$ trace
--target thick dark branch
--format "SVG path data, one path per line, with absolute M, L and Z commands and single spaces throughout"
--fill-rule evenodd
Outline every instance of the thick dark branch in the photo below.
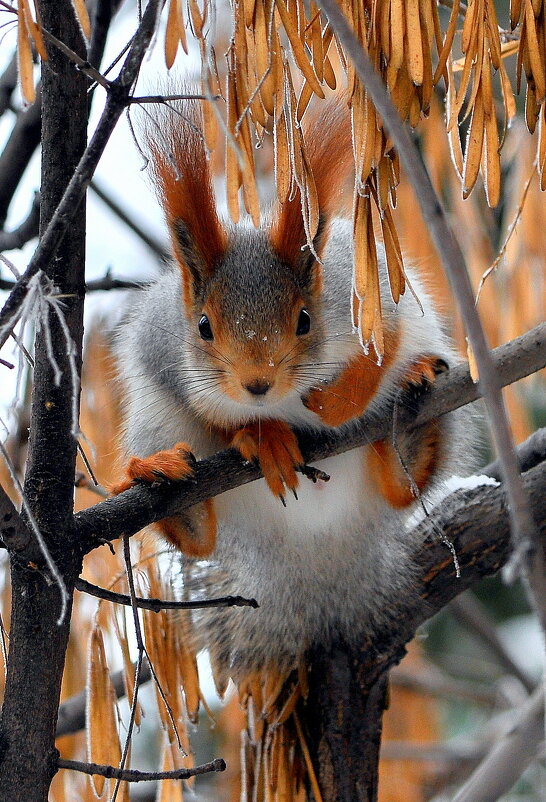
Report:
M 29 213 L 26 219 L 17 228 L 12 231 L 0 231 L 0 251 L 20 249 L 28 242 L 38 236 L 39 230 L 39 220 L 40 206 L 39 195 L 36 194 Z M 15 282 L 4 282 L 0 281 L 0 289 L 10 289 L 14 286 Z
M 10 106 L 13 93 L 17 85 L 17 62 L 16 55 L 15 53 L 0 77 L 0 118 Z
M 183 768 L 172 771 L 158 772 L 146 772 L 130 769 L 121 770 L 113 766 L 79 762 L 60 758 L 58 762 L 58 768 L 68 769 L 94 775 L 99 775 L 111 779 L 117 779 L 129 782 L 168 780 L 181 780 L 213 772 L 221 772 L 225 770 L 226 766 L 224 759 L 216 759 L 208 763 L 192 768 Z
M 255 599 L 248 599 L 241 596 L 226 596 L 213 599 L 207 599 L 191 601 L 180 601 L 155 598 L 148 598 L 136 597 L 134 601 L 138 608 L 150 610 L 154 612 L 170 609 L 203 609 L 220 607 L 245 606 L 255 608 L 259 606 Z M 75 587 L 80 591 L 104 600 L 128 606 L 132 604 L 131 597 L 125 594 L 117 593 L 104 588 L 98 587 L 80 578 L 76 582 Z
M 195 483 L 181 485 L 139 486 L 77 514 L 76 521 L 82 547 L 87 552 L 104 541 L 114 539 L 127 532 L 133 533 L 153 522 L 173 514 L 200 501 L 261 477 L 258 468 L 243 461 L 235 450 L 228 449 L 198 463 L 195 470 Z M 301 432 L 299 439 L 305 459 L 311 462 L 387 437 L 391 434 L 392 418 L 388 414 L 382 420 L 366 415 L 353 425 L 339 430 L 324 430 L 323 434 L 312 436 Z M 542 324 L 524 336 L 494 350 L 493 355 L 501 384 L 506 385 L 540 369 L 546 362 L 546 324 Z M 459 365 L 438 379 L 426 398 L 418 415 L 406 427 L 415 427 L 448 412 L 476 400 L 479 396 L 479 387 L 471 381 L 467 365 Z
M 5 343 L 12 326 L 16 321 L 22 304 L 27 294 L 29 281 L 37 272 L 46 268 L 54 256 L 62 238 L 68 229 L 81 202 L 98 162 L 124 108 L 138 74 L 144 56 L 155 30 L 158 13 L 161 7 L 161 0 L 150 0 L 118 78 L 110 85 L 105 108 L 95 132 L 88 147 L 83 155 L 63 196 L 25 272 L 18 281 L 0 313 L 0 347 Z

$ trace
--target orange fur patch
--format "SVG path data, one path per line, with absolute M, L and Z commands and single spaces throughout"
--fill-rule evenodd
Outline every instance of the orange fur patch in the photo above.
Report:
M 285 487 L 293 491 L 298 485 L 298 479 L 295 468 L 301 466 L 304 461 L 296 437 L 288 425 L 283 421 L 263 420 L 249 424 L 235 433 L 230 444 L 239 451 L 245 460 L 252 461 L 258 461 L 267 483 L 272 492 L 277 496 L 283 498 Z
M 216 542 L 217 522 L 213 499 L 208 499 L 202 503 L 192 508 L 193 517 L 200 517 L 195 533 L 183 524 L 181 517 L 175 516 L 163 519 L 156 524 L 166 538 L 179 550 L 190 557 L 201 558 L 209 556 L 214 550 Z
M 368 463 L 373 479 L 384 498 L 395 508 L 403 508 L 416 500 L 410 479 L 406 473 L 392 444 L 386 441 L 380 441 L 370 446 L 368 453 Z M 441 432 L 438 428 L 437 421 L 433 420 L 418 430 L 413 437 L 416 444 L 416 452 L 408 456 L 406 467 L 414 484 L 421 493 L 438 467 L 441 451 Z M 442 359 L 435 355 L 423 355 L 409 365 L 400 384 L 403 390 L 426 383 L 432 384 L 444 369 Z
M 198 132 L 202 129 L 200 114 L 189 107 L 184 109 L 185 116 L 189 117 L 188 123 L 178 115 L 172 114 L 161 118 L 161 137 L 149 142 L 152 155 L 152 167 L 158 192 L 171 230 L 171 236 L 174 252 L 183 274 L 185 299 L 187 304 L 191 299 L 191 278 L 172 227 L 178 221 L 184 222 L 203 261 L 203 269 L 210 274 L 215 266 L 224 256 L 227 246 L 227 235 L 218 218 L 210 171 L 203 138 Z
M 346 106 L 337 99 L 321 104 L 317 113 L 309 118 L 304 133 L 304 140 L 310 168 L 315 182 L 320 213 L 329 217 L 339 213 L 342 206 L 342 194 L 353 167 L 352 137 L 349 112 Z M 274 249 L 287 264 L 296 264 L 302 259 L 301 247 L 307 241 L 302 216 L 300 191 L 290 200 L 286 200 L 282 205 L 271 227 L 270 238 Z
M 314 412 L 329 426 L 336 427 L 363 414 L 377 390 L 386 370 L 396 357 L 400 342 L 400 333 L 398 327 L 394 331 L 385 331 L 385 352 L 382 365 L 378 366 L 371 357 L 362 352 L 352 359 L 336 380 L 326 385 L 312 389 L 304 401 L 305 406 Z
M 374 481 L 381 494 L 390 505 L 395 508 L 404 508 L 416 500 L 410 480 L 400 463 L 399 457 L 391 443 L 384 440 L 375 443 L 369 447 L 367 456 L 369 468 Z M 407 465 L 412 479 L 419 491 L 423 491 L 438 465 L 441 443 L 440 434 L 434 421 L 425 427 L 422 438 L 419 442 L 416 453 L 412 455 Z
M 131 481 L 140 481 L 152 483 L 163 478 L 174 481 L 184 480 L 193 474 L 193 469 L 190 459 L 191 449 L 186 443 L 180 442 L 171 449 L 157 452 L 145 458 L 131 457 L 126 468 L 127 479 Z

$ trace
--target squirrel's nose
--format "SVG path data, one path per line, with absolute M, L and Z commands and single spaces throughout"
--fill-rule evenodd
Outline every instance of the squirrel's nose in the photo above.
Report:
M 247 390 L 254 395 L 265 395 L 271 386 L 270 382 L 265 379 L 257 379 L 245 385 Z

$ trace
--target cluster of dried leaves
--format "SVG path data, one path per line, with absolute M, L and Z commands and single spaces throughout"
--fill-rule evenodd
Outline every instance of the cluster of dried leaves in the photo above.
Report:
M 355 253 L 353 292 L 353 319 L 365 347 L 371 342 L 380 361 L 383 347 L 377 259 L 373 218 L 379 219 L 393 297 L 396 302 L 406 287 L 402 255 L 392 211 L 396 204 L 400 173 L 398 157 L 371 100 L 314 0 L 239 0 L 233 3 L 233 31 L 224 66 L 219 70 L 215 52 L 216 7 L 212 0 L 188 0 L 186 11 L 181 0 L 170 0 L 165 35 L 165 58 L 168 69 L 174 64 L 179 45 L 187 52 L 187 23 L 199 44 L 202 63 L 202 92 L 211 100 L 202 106 L 205 140 L 210 152 L 216 147 L 220 122 L 225 131 L 227 146 L 225 163 L 228 209 L 235 223 L 240 217 L 240 199 L 256 227 L 260 222 L 260 205 L 256 177 L 255 146 L 272 134 L 277 198 L 282 203 L 299 195 L 307 238 L 310 248 L 319 225 L 319 203 L 300 123 L 313 95 L 320 99 L 338 86 L 343 73 L 348 87 L 346 98 L 351 113 L 355 179 L 353 202 Z M 525 118 L 530 132 L 538 125 L 537 168 L 543 190 L 546 184 L 546 14 L 544 0 L 511 0 L 510 32 L 500 29 L 493 0 L 452 1 L 449 21 L 442 31 L 438 0 L 344 0 L 341 7 L 377 69 L 384 78 L 400 116 L 414 128 L 429 114 L 435 85 L 444 87 L 447 103 L 446 123 L 453 161 L 460 179 L 464 199 L 469 196 L 481 171 L 489 205 L 494 208 L 499 202 L 501 190 L 500 153 L 507 129 L 517 110 L 505 58 L 517 52 L 515 83 L 519 93 L 523 68 L 526 78 Z M 23 91 L 29 103 L 33 98 L 31 42 L 42 57 L 47 58 L 39 18 L 33 19 L 28 0 L 22 0 L 19 4 L 19 65 Z M 88 33 L 89 23 L 83 0 L 73 0 L 83 30 Z M 213 98 L 225 97 L 227 110 L 224 119 Z M 464 149 L 461 142 L 461 126 L 467 130 Z M 498 95 L 502 96 L 502 112 L 498 113 Z
M 346 73 L 347 99 L 351 112 L 356 180 L 353 201 L 355 256 L 353 311 L 363 344 L 372 341 L 379 359 L 382 354 L 381 314 L 373 217 L 379 219 L 394 301 L 405 291 L 406 282 L 398 236 L 392 213 L 400 180 L 398 158 L 371 100 L 315 2 L 304 4 L 302 0 L 244 0 L 233 4 L 234 30 L 226 58 L 227 143 L 226 172 L 228 207 L 233 220 L 239 220 L 240 187 L 245 208 L 257 226 L 260 220 L 253 142 L 262 142 L 266 134 L 273 135 L 277 197 L 281 203 L 299 193 L 309 244 L 319 225 L 317 196 L 300 122 L 313 95 L 321 98 L 340 83 L 340 74 Z M 467 7 L 458 0 L 453 1 L 448 25 L 442 30 L 437 0 L 390 0 L 381 4 L 373 0 L 345 0 L 341 7 L 387 85 L 401 117 L 414 127 L 429 114 L 435 85 L 444 87 L 447 97 L 446 128 L 464 199 L 469 196 L 481 171 L 489 206 L 498 205 L 501 191 L 501 151 L 508 126 L 516 113 L 514 94 L 504 59 L 517 52 L 516 84 L 519 93 L 522 65 L 526 76 L 526 122 L 531 133 L 538 122 L 537 167 L 543 190 L 546 178 L 545 88 L 546 38 L 544 0 L 515 0 L 510 7 L 511 33 L 500 29 L 492 0 L 471 0 Z M 209 96 L 223 93 L 216 63 L 210 27 L 195 22 L 213 17 L 210 2 L 205 0 L 202 14 L 196 14 L 194 0 L 189 3 L 192 27 L 201 44 L 203 59 L 203 92 Z M 167 29 L 168 67 L 174 60 L 173 43 L 182 29 L 179 0 L 172 0 Z M 204 106 L 206 143 L 211 150 L 215 143 L 216 121 L 212 108 Z M 461 128 L 466 128 L 466 143 L 461 144 Z M 498 111 L 501 96 L 503 112 Z

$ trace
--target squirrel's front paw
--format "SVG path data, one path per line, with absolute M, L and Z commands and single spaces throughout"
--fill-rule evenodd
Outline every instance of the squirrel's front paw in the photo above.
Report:
M 157 452 L 145 458 L 131 457 L 125 470 L 126 478 L 111 488 L 112 495 L 117 495 L 134 485 L 140 483 L 147 483 L 152 484 L 156 482 L 175 481 L 181 481 L 190 479 L 194 473 L 195 458 L 189 446 L 185 443 L 179 442 L 171 449 Z
M 423 355 L 410 364 L 407 368 L 400 383 L 400 388 L 404 396 L 410 401 L 418 402 L 420 398 L 431 386 L 436 380 L 439 375 L 448 371 L 450 367 L 444 359 L 436 355 Z
M 230 444 L 239 451 L 245 460 L 258 463 L 270 489 L 285 504 L 284 496 L 285 488 L 291 490 L 297 498 L 296 491 L 298 484 L 296 469 L 304 465 L 304 461 L 296 437 L 288 425 L 282 421 L 263 420 L 254 422 L 236 432 Z

